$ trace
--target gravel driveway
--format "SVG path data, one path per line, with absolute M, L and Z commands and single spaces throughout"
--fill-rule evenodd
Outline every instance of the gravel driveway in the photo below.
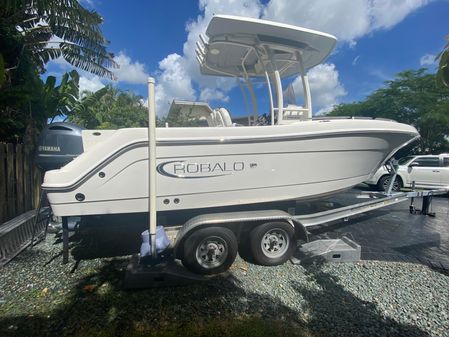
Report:
M 180 326 L 179 334 L 188 322 L 201 322 L 228 320 L 240 320 L 246 317 L 258 317 L 264 322 L 273 319 L 305 333 L 300 336 L 449 336 L 449 276 L 419 264 L 368 261 L 359 263 L 313 265 L 306 267 L 293 265 L 289 263 L 276 267 L 262 267 L 249 264 L 241 259 L 237 260 L 226 277 L 216 277 L 208 281 L 183 287 L 125 291 L 122 285 L 127 258 L 100 258 L 82 261 L 75 269 L 75 261 L 65 265 L 61 265 L 61 245 L 52 234 L 32 250 L 27 250 L 0 271 L 0 336 L 60 336 L 65 335 L 86 336 L 139 335 L 143 331 L 156 331 L 168 326 Z

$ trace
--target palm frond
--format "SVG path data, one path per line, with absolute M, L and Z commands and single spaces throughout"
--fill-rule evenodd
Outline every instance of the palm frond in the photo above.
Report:
M 2 0 L 3 4 L 0 13 L 6 13 L 1 17 L 6 19 L 8 26 L 14 27 L 23 37 L 23 42 L 26 50 L 30 52 L 39 68 L 43 69 L 47 62 L 62 55 L 70 64 L 84 70 L 103 77 L 114 79 L 114 74 L 109 70 L 118 66 L 113 59 L 113 54 L 108 52 L 106 47 L 109 42 L 104 37 L 99 26 L 103 21 L 102 17 L 96 12 L 85 9 L 77 0 Z M 63 41 L 60 45 L 55 44 L 50 47 L 45 44 L 54 36 L 59 37 Z
M 60 43 L 60 49 L 63 56 L 66 61 L 75 66 L 81 69 L 102 77 L 106 77 L 110 79 L 115 80 L 114 74 L 109 69 L 116 63 L 112 61 L 112 54 L 106 53 L 101 54 L 95 51 L 88 48 L 73 44 L 70 44 L 66 42 Z
M 448 42 L 441 53 L 437 56 L 437 59 L 439 59 L 439 68 L 437 72 L 437 81 L 441 84 L 447 87 L 449 87 L 449 42 Z M 448 39 L 449 41 L 449 36 Z
M 44 65 L 51 60 L 55 59 L 61 56 L 62 54 L 61 50 L 58 48 L 42 48 L 42 49 L 34 51 L 33 53 L 34 57 L 38 64 Z

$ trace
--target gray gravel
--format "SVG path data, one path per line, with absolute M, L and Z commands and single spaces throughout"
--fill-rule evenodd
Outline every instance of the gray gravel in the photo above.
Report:
M 237 260 L 226 277 L 216 277 L 207 282 L 183 287 L 127 291 L 121 289 L 127 258 L 118 258 L 83 260 L 74 271 L 74 261 L 64 266 L 60 255 L 61 244 L 54 244 L 55 238 L 51 236 L 32 250 L 27 250 L 0 271 L 0 336 L 82 335 L 90 331 L 141 331 L 142 327 L 149 326 L 153 328 L 193 321 L 207 321 L 213 319 L 250 317 L 275 318 L 309 331 L 311 336 L 449 336 L 449 276 L 421 265 L 395 262 L 368 262 L 341 264 L 316 264 L 305 268 L 287 263 L 278 267 L 262 267 L 249 264 L 241 259 Z

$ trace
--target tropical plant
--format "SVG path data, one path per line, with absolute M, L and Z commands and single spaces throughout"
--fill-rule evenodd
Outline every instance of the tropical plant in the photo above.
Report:
M 94 11 L 87 10 L 75 0 L 3 0 L 0 9 L 0 32 L 2 36 L 2 46 L 0 50 L 3 60 L 3 69 L 0 69 L 0 74 L 7 74 L 19 66 L 24 57 L 30 57 L 37 67 L 39 72 L 43 72 L 45 65 L 48 61 L 62 56 L 69 63 L 81 69 L 97 75 L 113 78 L 113 73 L 108 69 L 117 65 L 113 60 L 113 55 L 106 50 L 107 41 L 103 36 L 99 27 L 102 22 L 102 17 Z
M 328 114 L 332 116 L 364 116 L 376 118 L 387 118 L 415 126 L 421 135 L 421 143 L 415 151 L 426 153 L 438 153 L 449 150 L 448 138 L 449 134 L 449 89 L 437 85 L 435 74 L 428 73 L 425 69 L 402 71 L 393 80 L 385 82 L 385 87 L 378 89 L 363 101 L 338 105 Z
M 59 85 L 55 76 L 47 76 L 45 82 L 38 77 L 30 77 L 30 81 L 4 89 L 0 98 L 0 107 L 2 107 L 0 115 L 0 140 L 11 142 L 21 141 L 25 131 L 26 127 L 30 125 L 38 130 L 27 131 L 35 135 L 46 124 L 48 119 L 53 119 L 58 116 L 64 116 L 71 112 L 78 103 L 79 86 L 78 88 L 79 74 L 74 70 L 63 75 Z
M 50 60 L 61 57 L 74 66 L 98 75 L 113 78 L 110 68 L 116 66 L 112 54 L 105 49 L 108 43 L 101 33 L 100 26 L 102 19 L 98 13 L 85 9 L 75 0 L 2 0 L 0 8 L 0 140 L 32 143 L 40 129 L 49 118 L 70 113 L 77 97 L 78 77 L 76 72 L 64 75 L 59 84 L 56 78 L 49 76 L 44 84 L 40 77 L 44 72 L 46 63 Z M 31 134 L 33 139 L 25 140 Z
M 129 91 L 124 91 L 109 85 L 94 93 L 88 92 L 83 93 L 83 97 L 70 113 L 67 114 L 69 121 L 84 127 L 91 129 L 113 129 L 129 127 L 143 127 L 147 125 L 147 109 L 144 105 L 142 97 L 135 94 Z
M 437 78 L 438 82 L 446 86 L 447 87 L 449 87 L 449 42 L 448 42 L 445 46 L 442 52 L 438 55 L 437 59 L 439 60 L 439 68 L 437 74 Z M 449 36 L 446 38 L 449 40 Z
M 56 77 L 52 76 L 48 76 L 42 90 L 42 98 L 45 108 L 45 117 L 52 120 L 58 116 L 62 117 L 68 114 L 78 105 L 79 89 L 79 76 L 76 70 L 74 70 L 64 74 L 59 85 L 56 85 Z

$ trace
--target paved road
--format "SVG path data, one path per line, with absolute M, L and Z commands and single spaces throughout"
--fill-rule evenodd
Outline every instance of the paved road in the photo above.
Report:
M 317 238 L 337 238 L 346 235 L 362 246 L 362 259 L 403 261 L 420 262 L 436 268 L 449 270 L 449 196 L 434 197 L 432 207 L 437 216 L 433 217 L 409 214 L 409 203 L 405 202 L 370 212 L 358 218 L 328 226 L 323 226 L 315 229 L 311 232 Z M 301 205 L 305 211 L 309 207 L 316 209 L 323 209 L 346 205 L 355 202 L 354 193 L 359 192 L 363 187 L 345 194 L 307 205 Z M 421 208 L 421 201 L 417 200 L 415 204 L 417 208 Z

